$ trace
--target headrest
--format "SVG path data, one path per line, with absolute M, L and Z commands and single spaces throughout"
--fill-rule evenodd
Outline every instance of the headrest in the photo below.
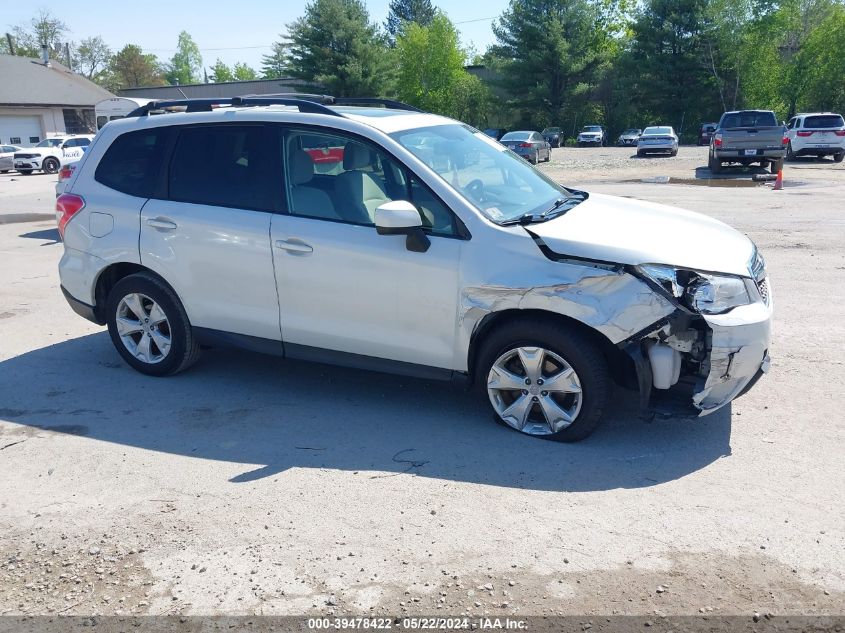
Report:
M 312 157 L 304 150 L 298 149 L 293 151 L 291 155 L 290 176 L 293 186 L 305 184 L 312 180 L 314 173 L 314 163 Z
M 353 170 L 371 166 L 373 162 L 373 154 L 371 150 L 361 143 L 351 141 L 346 143 L 344 150 L 343 166 L 344 170 Z

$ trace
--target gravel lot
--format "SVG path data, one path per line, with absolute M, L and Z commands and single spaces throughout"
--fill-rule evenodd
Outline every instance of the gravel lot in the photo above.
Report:
M 493 423 L 486 409 L 469 394 L 448 385 L 226 351 L 210 351 L 190 372 L 168 379 L 145 378 L 121 363 L 104 330 L 73 315 L 58 290 L 57 264 L 61 250 L 52 216 L 54 177 L 0 175 L 0 612 L 0 614 L 300 614 L 304 613 L 681 614 L 842 614 L 845 606 L 845 468 L 843 461 L 845 302 L 839 289 L 845 285 L 845 165 L 820 160 L 787 165 L 783 192 L 750 183 L 750 174 L 707 182 L 706 148 L 682 147 L 678 157 L 636 159 L 630 149 L 557 149 L 543 171 L 578 188 L 678 205 L 723 219 L 753 237 L 768 260 L 777 308 L 772 372 L 746 396 L 714 415 L 700 419 L 681 419 L 637 411 L 633 395 L 621 391 L 607 423 L 585 442 L 568 446 L 524 437 Z

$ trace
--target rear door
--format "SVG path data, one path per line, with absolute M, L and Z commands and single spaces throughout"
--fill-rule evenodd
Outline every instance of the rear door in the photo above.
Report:
M 278 201 L 281 184 L 278 145 L 265 125 L 257 122 L 175 127 L 169 166 L 162 178 L 157 198 L 148 201 L 141 211 L 140 254 L 142 264 L 158 273 L 171 284 L 183 302 L 191 323 L 197 327 L 280 341 L 278 302 L 269 237 L 272 216 Z

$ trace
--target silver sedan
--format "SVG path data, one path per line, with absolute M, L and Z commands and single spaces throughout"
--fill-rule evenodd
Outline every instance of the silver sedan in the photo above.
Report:
M 649 153 L 667 153 L 671 156 L 676 156 L 678 152 L 679 142 L 678 138 L 674 130 L 671 126 L 653 126 L 645 128 L 637 143 L 637 156 L 641 157 Z

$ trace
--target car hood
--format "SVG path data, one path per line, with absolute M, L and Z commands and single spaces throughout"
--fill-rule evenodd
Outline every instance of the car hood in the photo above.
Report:
M 528 231 L 541 239 L 550 250 L 559 255 L 586 258 L 622 264 L 636 265 L 649 263 L 664 264 L 704 271 L 726 273 L 748 277 L 754 246 L 749 238 L 724 223 L 704 215 L 664 205 L 599 194 L 591 194 L 588 199 L 553 220 L 525 226 Z

